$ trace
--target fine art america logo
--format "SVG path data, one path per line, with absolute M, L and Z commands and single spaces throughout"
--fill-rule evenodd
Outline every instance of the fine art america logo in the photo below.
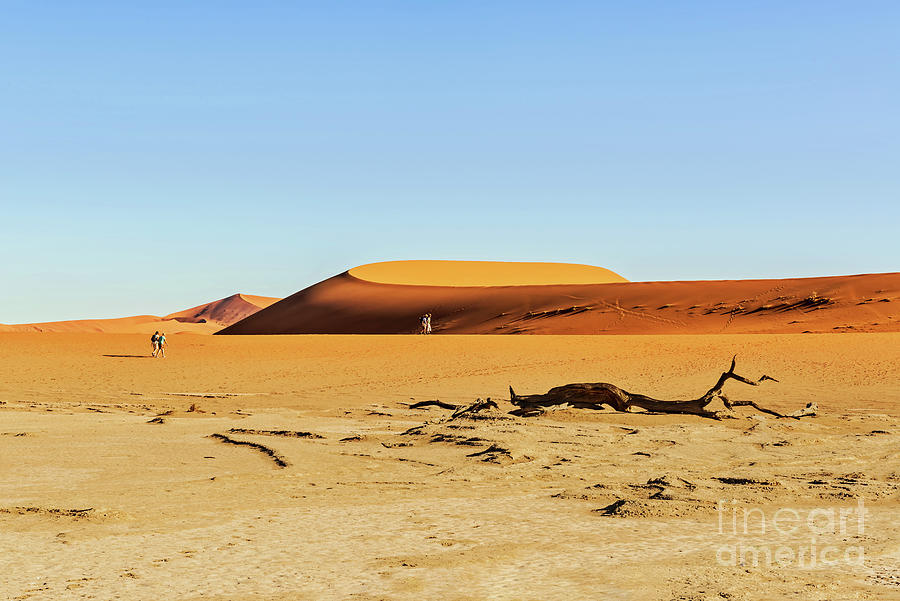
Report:
M 841 564 L 859 566 L 864 564 L 864 547 L 846 543 L 853 539 L 861 539 L 864 534 L 867 510 L 861 497 L 855 507 L 816 508 L 805 510 L 784 507 L 767 512 L 760 508 L 739 506 L 737 501 L 718 500 L 718 533 L 730 539 L 716 549 L 716 559 L 720 566 L 789 567 L 804 569 L 822 568 Z

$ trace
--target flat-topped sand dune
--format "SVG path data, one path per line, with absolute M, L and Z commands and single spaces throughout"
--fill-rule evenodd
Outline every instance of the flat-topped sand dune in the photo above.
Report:
M 900 273 L 784 279 L 701 281 L 631 282 L 604 268 L 553 263 L 522 263 L 423 261 L 377 263 L 357 267 L 305 289 L 218 332 L 222 334 L 416 334 L 421 314 L 432 313 L 435 334 L 562 334 L 784 333 L 900 330 Z
M 280 300 L 278 298 L 239 294 L 164 316 L 142 315 L 119 318 L 72 320 L 26 324 L 0 325 L 0 332 L 16 332 L 149 333 L 159 330 L 168 334 L 183 333 L 211 334 L 228 325 L 235 323 Z

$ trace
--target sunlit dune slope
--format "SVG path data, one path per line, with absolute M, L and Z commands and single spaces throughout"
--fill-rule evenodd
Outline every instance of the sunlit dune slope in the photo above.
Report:
M 590 284 L 626 282 L 625 278 L 605 268 L 578 264 L 533 262 L 455 261 L 429 260 L 413 260 L 374 263 L 353 268 L 347 273 L 355 278 L 371 282 L 386 284 L 429 286 L 472 286 L 476 287 L 575 284 Z
M 900 331 L 900 273 L 771 280 L 737 280 L 665 282 L 621 282 L 598 284 L 464 286 L 415 285 L 366 281 L 359 277 L 373 273 L 368 266 L 348 271 L 303 290 L 223 330 L 219 334 L 405 334 L 418 332 L 420 315 L 431 312 L 436 334 L 578 334 L 771 333 Z
M 242 294 L 236 294 L 226 298 L 162 317 L 151 315 L 145 315 L 108 319 L 92 319 L 8 325 L 0 324 L 0 332 L 40 332 L 151 333 L 155 331 L 163 331 L 168 334 L 185 333 L 211 334 L 256 312 L 278 301 L 277 298 L 265 297 Z

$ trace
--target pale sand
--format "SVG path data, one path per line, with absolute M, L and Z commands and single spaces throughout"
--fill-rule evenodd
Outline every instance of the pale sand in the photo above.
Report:
M 900 437 L 900 336 L 895 334 L 708 336 L 375 337 L 371 336 L 222 337 L 176 336 L 166 360 L 149 359 L 143 335 L 0 334 L 0 554 L 0 597 L 14 599 L 647 599 L 900 599 L 900 471 L 896 451 Z M 756 378 L 764 372 L 782 380 L 755 388 L 730 383 L 728 393 L 789 411 L 816 400 L 822 415 L 807 421 L 779 420 L 746 412 L 732 420 L 565 410 L 527 419 L 449 420 L 446 410 L 410 410 L 401 403 L 434 398 L 457 403 L 488 396 L 504 400 L 509 383 L 524 394 L 575 381 L 608 381 L 633 391 L 668 398 L 700 395 L 715 379 L 737 352 L 739 373 Z M 720 533 L 715 501 L 723 499 L 772 514 L 781 507 L 851 509 L 861 497 L 869 511 L 862 534 L 851 519 L 845 532 L 819 534 L 817 546 L 864 547 L 865 566 L 842 563 L 815 569 L 718 565 L 715 553 L 723 543 L 808 549 L 810 532 L 738 536 Z M 267 446 L 290 464 L 283 469 L 259 450 L 207 438 L 214 433 Z M 272 437 L 259 430 L 308 431 L 323 438 Z M 624 499 L 620 515 L 604 516 L 594 510 Z M 468 457 L 494 444 L 508 451 Z M 206 412 L 185 412 L 192 402 Z M 146 423 L 167 410 L 160 423 Z

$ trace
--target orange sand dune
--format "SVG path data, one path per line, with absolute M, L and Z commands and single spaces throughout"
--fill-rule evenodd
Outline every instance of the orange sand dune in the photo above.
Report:
M 223 299 L 167 315 L 163 319 L 189 323 L 196 323 L 213 322 L 224 325 L 229 325 L 235 323 L 256 312 L 277 302 L 279 298 L 248 295 L 239 293 Z
M 256 312 L 278 301 L 277 298 L 238 294 L 226 298 L 162 317 L 151 315 L 143 315 L 110 319 L 93 319 L 7 325 L 0 324 L 0 332 L 78 332 L 109 333 L 151 333 L 158 330 L 168 334 L 185 333 L 211 334 Z
M 560 263 L 420 260 L 416 261 L 394 261 L 369 264 L 353 268 L 347 273 L 356 278 L 372 282 L 387 284 L 431 286 L 474 286 L 478 287 L 571 284 L 594 284 L 620 282 L 628 282 L 625 278 L 605 268 L 587 265 Z
M 511 281 L 528 281 L 525 264 L 514 264 L 509 277 L 499 273 L 498 263 L 490 264 L 467 280 L 461 273 L 468 266 L 400 262 L 363 266 L 325 280 L 218 332 L 222 334 L 385 334 L 416 333 L 421 314 L 432 313 L 435 334 L 492 334 L 515 333 L 552 334 L 784 333 L 866 331 L 900 331 L 900 273 L 789 279 L 658 282 L 568 283 L 567 279 L 583 268 L 583 275 L 591 271 L 583 266 L 561 269 L 557 284 L 548 284 L 553 278 L 551 265 L 538 270 L 535 278 L 545 285 L 510 285 Z M 487 274 L 497 274 L 499 285 L 487 286 Z M 435 274 L 422 274 L 422 267 L 435 268 Z M 396 275 L 398 283 L 379 281 Z M 478 286 L 461 286 L 460 282 L 478 282 Z

